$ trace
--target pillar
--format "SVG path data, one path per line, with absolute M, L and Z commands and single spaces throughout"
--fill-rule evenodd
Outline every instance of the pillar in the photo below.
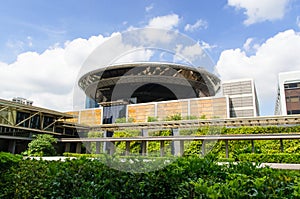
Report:
M 100 142 L 96 142 L 96 154 L 100 154 Z
M 228 145 L 228 140 L 225 140 L 225 147 L 226 153 L 225 151 L 226 155 L 226 158 L 229 158 L 229 154 Z
M 65 143 L 65 152 L 70 152 L 70 147 L 71 143 Z
M 181 156 L 183 154 L 184 150 L 184 142 L 182 141 L 173 141 L 172 144 L 172 154 L 176 156 Z M 173 130 L 172 128 L 172 135 L 175 136 L 179 136 L 180 134 L 179 130 L 178 128 L 174 128 Z
M 103 152 L 106 153 L 111 154 L 110 150 L 112 149 L 113 151 L 112 147 L 115 147 L 113 146 L 115 145 L 110 142 L 103 142 Z M 107 131 L 105 130 L 103 134 L 104 138 L 114 137 L 113 136 L 114 132 L 112 131 Z
M 81 153 L 81 151 L 82 143 L 80 142 L 81 143 L 77 143 L 76 146 L 76 153 Z
M 147 141 L 142 141 L 141 144 L 141 148 L 140 153 L 143 155 L 147 155 Z M 141 134 L 141 136 L 146 137 L 148 137 L 148 129 L 142 129 Z
M 16 142 L 16 140 L 9 140 L 9 142 L 8 151 L 13 154 L 15 154 Z

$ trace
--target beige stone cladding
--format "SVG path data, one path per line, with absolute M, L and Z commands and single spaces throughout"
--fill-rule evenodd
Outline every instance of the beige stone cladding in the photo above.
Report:
M 86 110 L 82 110 L 80 113 L 80 124 L 91 125 L 97 125 L 101 124 L 101 111 L 103 110 L 99 109 L 90 109 Z
M 91 125 L 98 125 L 102 123 L 102 109 L 100 108 L 97 108 L 93 109 L 89 109 L 77 111 L 71 111 L 66 113 L 74 116 L 74 118 L 73 119 L 69 119 L 66 121 L 80 124 Z
M 183 120 L 184 119 L 192 118 L 195 119 L 200 119 L 223 118 L 228 118 L 229 116 L 228 103 L 229 101 L 227 97 L 221 96 L 223 97 L 214 97 L 196 98 L 181 100 L 177 100 L 158 102 L 145 103 L 141 104 L 128 105 L 128 118 L 133 118 L 134 122 L 147 122 L 148 117 L 157 117 L 158 120 L 161 121 L 167 120 L 168 117 L 173 116 L 177 114 L 181 116 Z
M 134 122 L 147 122 L 149 116 L 152 117 L 156 116 L 155 115 L 155 104 L 151 103 L 147 103 L 143 104 L 139 104 L 129 105 L 127 106 L 128 110 L 128 118 L 133 118 L 134 120 Z
M 180 114 L 183 118 L 184 117 L 188 116 L 188 101 L 186 100 L 179 100 L 177 101 L 163 102 L 159 102 L 157 105 L 157 115 L 160 120 L 164 120 L 168 117 L 176 114 Z
M 208 119 L 215 118 L 227 118 L 228 116 L 227 102 L 227 98 L 225 97 L 219 97 L 217 98 L 207 98 L 191 100 L 190 103 L 190 116 L 194 116 L 198 118 L 204 118 Z
M 65 113 L 72 115 L 74 117 L 71 119 L 66 119 L 67 122 L 76 123 L 78 123 L 79 111 L 70 111 Z

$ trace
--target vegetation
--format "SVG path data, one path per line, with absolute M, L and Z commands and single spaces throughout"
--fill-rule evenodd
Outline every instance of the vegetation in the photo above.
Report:
M 265 163 L 263 162 L 274 163 L 300 163 L 300 155 L 298 152 L 297 154 L 291 153 L 293 154 L 285 153 L 266 154 L 259 153 L 261 154 L 257 154 L 253 153 L 252 154 L 246 153 L 248 154 L 240 154 L 237 156 L 237 160 L 241 161 L 256 162 L 260 162 Z
M 157 122 L 158 121 L 158 117 L 156 117 L 148 116 L 147 121 L 148 122 Z
M 115 121 L 115 123 L 133 123 L 134 122 L 134 118 L 130 118 L 126 119 L 126 117 L 121 117 L 123 118 L 117 118 Z
M 168 121 L 175 121 L 182 120 L 183 119 L 180 113 L 176 113 L 176 114 L 168 116 L 165 120 Z
M 275 170 L 268 168 L 259 168 L 257 164 L 247 163 L 220 165 L 216 164 L 214 157 L 209 157 L 204 158 L 192 157 L 185 157 L 181 158 L 159 170 L 141 173 L 125 172 L 113 169 L 110 165 L 112 161 L 119 161 L 115 159 L 107 157 L 107 162 L 104 163 L 96 159 L 90 159 L 82 158 L 62 161 L 54 161 L 32 160 L 28 159 L 9 162 L 10 167 L 2 168 L 0 183 L 1 183 L 0 198 L 108 198 L 299 198 L 300 194 L 300 173 L 295 171 Z M 147 163 L 139 162 L 142 164 L 127 164 L 126 166 L 147 167 Z M 0 155 L 1 169 L 3 156 Z
M 34 156 L 51 156 L 56 155 L 56 151 L 53 145 L 55 143 L 57 143 L 57 139 L 52 136 L 53 135 L 43 134 L 39 134 L 33 137 L 35 138 L 28 144 L 28 148 L 23 154 L 23 155 Z

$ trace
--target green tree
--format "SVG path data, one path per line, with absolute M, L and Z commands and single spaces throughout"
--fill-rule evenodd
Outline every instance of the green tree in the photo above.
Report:
M 55 143 L 57 143 L 57 139 L 52 136 L 53 135 L 43 134 L 39 134 L 35 136 L 34 135 L 34 140 L 31 141 L 28 145 L 28 150 L 23 153 L 24 155 L 33 156 L 49 156 L 56 155 L 56 151 L 53 145 Z

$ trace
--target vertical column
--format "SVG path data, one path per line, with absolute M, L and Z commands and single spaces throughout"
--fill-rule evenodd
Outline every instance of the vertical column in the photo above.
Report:
M 65 143 L 65 152 L 70 152 L 70 147 L 71 143 Z
M 111 149 L 114 148 L 114 144 L 110 142 L 103 142 L 103 152 L 106 153 L 111 154 L 111 153 L 110 151 L 115 149 Z M 106 138 L 113 137 L 113 133 L 115 132 L 111 131 L 107 131 L 105 130 L 103 134 L 104 138 Z
M 281 138 L 280 140 L 280 148 L 281 152 L 284 152 L 283 140 Z
M 100 154 L 100 142 L 96 142 L 96 154 Z
M 16 140 L 9 140 L 9 142 L 8 151 L 13 154 L 15 154 L 16 142 Z
M 183 141 L 173 141 L 172 144 L 172 154 L 176 156 L 181 156 L 183 154 L 184 148 Z M 179 130 L 178 128 L 174 128 L 173 130 L 172 128 L 172 135 L 175 136 L 179 136 L 180 134 Z
M 125 156 L 129 156 L 130 154 L 130 142 L 128 141 L 126 141 L 126 145 Z
M 255 149 L 254 140 L 251 140 L 252 152 L 253 153 L 255 153 Z
M 80 142 L 81 143 L 77 143 L 76 146 L 76 153 L 81 153 L 81 151 L 82 143 Z
M 202 151 L 201 151 L 203 158 L 205 155 L 205 140 L 203 140 L 202 143 Z
M 147 141 L 142 141 L 141 144 L 141 149 L 140 153 L 143 155 L 147 155 Z M 148 129 L 142 129 L 141 134 L 141 136 L 146 137 L 148 137 Z
M 229 158 L 229 154 L 228 145 L 228 140 L 225 140 L 225 146 L 226 154 L 226 158 Z
M 163 140 L 161 140 L 160 143 L 160 156 L 163 157 L 164 155 L 164 145 L 165 147 L 164 143 L 165 144 Z

